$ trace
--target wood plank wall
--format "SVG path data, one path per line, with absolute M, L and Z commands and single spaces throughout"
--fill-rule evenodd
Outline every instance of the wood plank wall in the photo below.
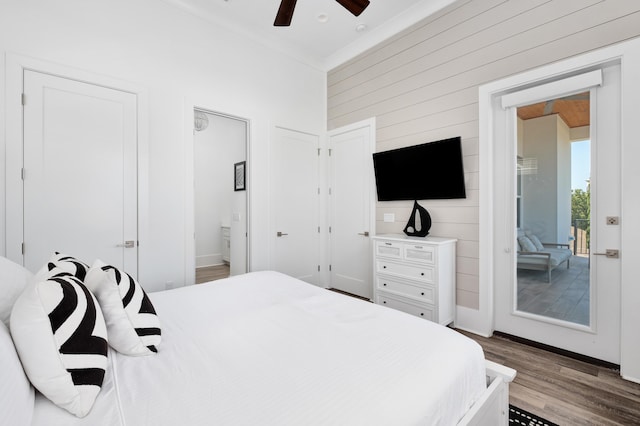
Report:
M 328 128 L 332 129 L 375 116 L 377 121 L 377 152 L 455 136 L 462 136 L 467 195 L 466 200 L 442 200 L 421 202 L 430 212 L 433 222 L 431 235 L 459 238 L 457 258 L 457 304 L 478 310 L 479 249 L 479 155 L 487 155 L 479 152 L 478 87 L 483 84 L 569 57 L 632 38 L 640 36 L 640 0 L 459 0 L 441 11 L 334 69 L 328 73 Z M 412 202 L 378 202 L 376 212 L 376 233 L 401 233 L 412 207 Z M 386 223 L 382 221 L 383 213 L 396 213 L 396 223 Z

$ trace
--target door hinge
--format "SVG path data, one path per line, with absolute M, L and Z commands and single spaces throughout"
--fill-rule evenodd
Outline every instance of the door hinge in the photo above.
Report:
M 25 93 L 22 93 L 21 96 L 21 103 L 23 106 L 26 105 L 26 97 Z
M 321 149 L 322 148 L 317 148 L 318 157 L 319 155 L 320 157 Z
M 23 241 L 21 244 L 21 254 L 24 255 L 25 253 L 25 245 Z
M 317 194 L 320 195 L 320 187 L 318 187 L 317 190 Z
M 332 195 L 332 191 L 331 187 L 329 188 L 328 189 L 328 194 L 331 195 Z
M 23 180 L 24 182 L 25 178 L 25 171 L 24 167 L 22 168 L 21 169 L 21 180 Z
M 328 153 L 331 158 L 332 155 L 332 149 L 328 149 Z
M 318 233 L 320 233 L 320 226 L 318 226 L 317 229 L 318 229 Z
M 329 271 L 332 271 L 332 266 L 330 263 L 329 267 Z
M 330 234 L 332 232 L 332 228 L 330 225 L 328 229 L 329 231 Z
M 320 272 L 320 265 L 318 265 L 318 272 Z

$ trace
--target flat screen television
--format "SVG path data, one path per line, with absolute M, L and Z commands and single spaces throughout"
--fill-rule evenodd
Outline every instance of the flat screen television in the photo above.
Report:
M 373 159 L 378 201 L 445 199 L 466 198 L 464 175 L 460 137 L 452 138 L 373 154 Z

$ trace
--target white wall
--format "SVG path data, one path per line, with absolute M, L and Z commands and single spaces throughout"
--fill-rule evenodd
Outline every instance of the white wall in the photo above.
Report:
M 480 269 L 486 253 L 481 251 L 481 166 L 483 156 L 496 156 L 479 150 L 479 126 L 478 88 L 489 82 L 612 44 L 640 35 L 640 2 L 633 1 L 565 0 L 537 1 L 523 0 L 460 0 L 330 71 L 328 77 L 328 125 L 330 129 L 376 116 L 378 151 L 461 135 L 467 194 L 467 200 L 436 200 L 421 203 L 430 212 L 433 220 L 431 234 L 457 238 L 457 290 L 458 320 L 483 309 L 482 304 L 490 295 L 482 293 Z M 401 232 L 411 211 L 411 202 L 386 202 L 377 204 L 377 233 Z M 395 213 L 396 223 L 383 223 L 383 213 Z M 467 324 L 468 328 L 475 329 L 476 324 Z
M 149 290 L 163 289 L 168 281 L 180 286 L 185 279 L 185 185 L 186 164 L 184 144 L 193 142 L 185 136 L 184 104 L 186 98 L 198 99 L 199 106 L 249 119 L 251 123 L 250 184 L 252 188 L 250 204 L 257 215 L 251 222 L 252 236 L 251 270 L 266 269 L 268 265 L 266 254 L 267 241 L 265 213 L 268 205 L 268 175 L 269 129 L 276 124 L 320 134 L 326 126 L 325 74 L 238 35 L 217 29 L 211 24 L 161 2 L 150 0 L 126 1 L 63 0 L 54 2 L 43 0 L 0 0 L 0 53 L 12 52 L 128 81 L 147 88 L 148 98 L 148 133 L 148 187 L 140 189 L 148 206 L 148 215 L 139 219 L 146 239 L 140 241 L 139 262 L 139 280 Z M 0 115 L 0 162 L 4 163 L 4 111 Z M 0 223 L 4 223 L 4 173 L 0 185 Z M 5 80 L 3 61 L 0 65 L 0 79 Z M 0 84 L 0 96 L 5 97 L 4 87 Z M 5 236 L 3 229 L 0 238 L 4 245 Z
M 537 172 L 533 174 L 526 174 L 522 176 L 523 228 L 531 231 L 540 237 L 542 241 L 551 242 L 568 243 L 570 232 L 571 206 L 571 148 L 569 136 L 569 128 L 558 115 L 550 115 L 518 122 L 521 127 L 522 137 L 522 154 L 525 159 L 530 158 L 537 160 Z
M 246 220 L 246 209 L 235 211 L 234 206 L 234 199 L 236 195 L 242 198 L 246 197 L 246 191 L 234 192 L 234 164 L 246 160 L 246 141 L 247 135 L 246 122 L 208 113 L 209 124 L 206 129 L 195 133 L 194 138 L 195 239 L 196 243 L 196 267 L 201 267 L 222 264 L 222 250 L 223 246 L 221 226 L 232 226 L 232 213 L 240 214 L 242 221 Z M 239 220 L 233 224 L 240 224 Z

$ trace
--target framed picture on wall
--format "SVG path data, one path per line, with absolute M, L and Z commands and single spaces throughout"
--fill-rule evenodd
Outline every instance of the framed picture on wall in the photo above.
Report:
M 234 164 L 234 191 L 241 191 L 246 189 L 245 179 L 246 175 L 246 161 L 242 161 Z

